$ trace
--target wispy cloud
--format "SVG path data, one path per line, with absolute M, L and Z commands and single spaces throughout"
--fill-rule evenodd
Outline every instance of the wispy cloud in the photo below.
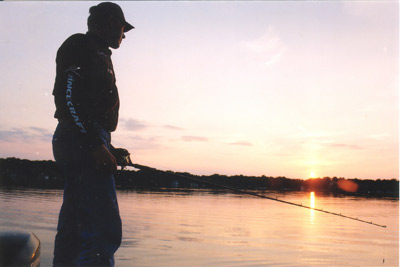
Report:
M 182 136 L 182 140 L 183 140 L 187 142 L 197 141 L 204 142 L 208 141 L 208 139 L 204 137 L 194 136 Z
M 357 139 L 352 139 L 346 138 L 345 133 L 340 131 L 334 132 L 333 131 L 329 133 L 324 131 L 310 131 L 301 126 L 298 126 L 298 132 L 293 140 L 297 143 L 309 149 L 342 149 L 361 150 L 365 148 L 359 143 Z
M 10 130 L 1 130 L 0 133 L 0 141 L 9 142 L 21 141 L 30 143 L 31 142 L 36 142 L 40 141 L 45 142 L 50 142 L 53 134 L 48 130 L 43 128 L 35 127 L 29 127 L 20 129 L 18 128 L 14 128 Z
M 336 143 L 329 145 L 336 148 L 341 148 L 356 149 L 356 150 L 363 149 L 361 146 L 357 145 L 347 144 Z
M 171 125 L 163 125 L 163 129 L 164 128 L 172 130 L 185 130 L 183 128 Z
M 120 123 L 123 128 L 129 131 L 137 131 L 147 129 L 151 127 L 158 127 L 170 130 L 174 130 L 179 131 L 184 130 L 183 128 L 173 125 L 168 124 L 162 125 L 152 124 L 146 121 L 132 118 L 120 118 Z
M 48 134 L 49 132 L 49 130 L 47 129 L 33 126 L 28 128 L 32 130 L 33 130 L 42 134 Z
M 121 119 L 121 122 L 124 128 L 130 131 L 135 131 L 144 129 L 150 126 L 149 125 L 147 122 L 131 118 L 127 119 Z
M 228 143 L 231 145 L 246 146 L 252 146 L 252 143 L 245 141 L 236 141 L 238 142 L 234 142 Z
M 163 146 L 160 141 L 158 137 L 150 136 L 152 137 L 146 137 L 138 135 L 134 135 L 136 136 L 132 136 L 128 139 L 134 142 L 128 142 L 130 145 L 129 149 L 133 149 L 133 151 L 146 150 L 152 150 L 161 148 Z
M 271 25 L 262 36 L 258 38 L 244 42 L 243 44 L 246 48 L 254 53 L 256 53 L 259 57 L 263 59 L 266 65 L 270 65 L 275 63 L 279 61 L 279 60 L 286 51 L 286 47 L 282 43 L 280 38 L 273 27 Z
M 387 138 L 391 136 L 387 133 L 377 133 L 375 134 L 371 134 L 368 136 L 371 140 L 372 139 L 380 141 L 387 139 Z

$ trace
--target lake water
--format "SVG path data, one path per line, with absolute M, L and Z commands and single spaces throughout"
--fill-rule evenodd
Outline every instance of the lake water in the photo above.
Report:
M 283 193 L 269 192 L 268 196 L 303 204 L 356 217 L 387 226 L 383 228 L 311 210 L 292 206 L 269 200 L 246 195 L 204 190 L 177 191 L 118 191 L 118 195 L 123 226 L 123 240 L 121 248 L 116 252 L 116 266 L 285 266 L 399 266 L 399 200 L 349 197 L 337 197 L 306 193 Z M 34 232 L 42 241 L 41 266 L 51 266 L 53 245 L 58 215 L 62 197 L 62 190 L 34 190 L 30 189 L 10 190 L 0 189 L 0 230 L 25 230 Z

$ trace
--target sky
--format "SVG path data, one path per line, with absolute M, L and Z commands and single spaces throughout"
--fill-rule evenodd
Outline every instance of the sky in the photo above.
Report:
M 399 1 L 134 1 L 118 2 L 124 11 L 126 20 L 137 28 L 126 33 L 126 38 L 112 56 L 121 102 L 119 126 L 112 136 L 114 146 L 129 149 L 133 162 L 165 170 L 182 171 L 200 175 L 221 174 L 227 175 L 284 176 L 289 178 L 334 177 L 369 179 L 399 179 Z M 0 158 L 15 157 L 34 160 L 53 160 L 51 138 L 58 121 L 53 118 L 55 108 L 52 93 L 55 76 L 55 58 L 57 50 L 64 40 L 74 33 L 85 33 L 89 8 L 98 2 L 66 1 L 35 2 L 5 1 L 0 3 L 0 49 L 1 53 L 0 74 Z

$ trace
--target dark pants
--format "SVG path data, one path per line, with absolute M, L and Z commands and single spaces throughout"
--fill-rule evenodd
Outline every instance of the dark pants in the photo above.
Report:
M 54 256 L 53 262 L 54 266 L 114 266 L 114 254 L 120 245 L 122 235 L 121 222 L 116 195 L 114 178 L 112 173 L 95 169 L 91 150 L 83 141 L 80 134 L 68 123 L 61 122 L 57 127 L 53 139 L 53 152 L 57 164 L 61 169 L 65 182 L 63 202 L 60 213 L 55 241 Z M 98 127 L 98 131 L 101 135 L 105 145 L 109 148 L 111 139 L 110 133 Z

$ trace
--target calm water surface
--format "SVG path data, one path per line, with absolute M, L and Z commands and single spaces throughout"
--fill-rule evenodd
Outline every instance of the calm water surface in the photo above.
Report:
M 271 192 L 267 195 L 290 201 L 300 203 L 360 218 L 388 226 L 382 228 L 310 210 L 300 208 L 265 199 L 245 195 L 199 190 L 185 191 L 118 191 L 121 214 L 124 228 L 122 245 L 116 255 L 116 266 L 285 266 L 399 266 L 399 209 L 398 200 L 345 197 L 340 198 L 307 193 L 290 193 L 286 194 Z M 8 190 L 0 189 L 0 230 L 26 230 L 34 232 L 41 240 L 42 244 L 41 266 L 51 266 L 53 244 L 56 228 L 58 214 L 62 198 L 62 190 Z

